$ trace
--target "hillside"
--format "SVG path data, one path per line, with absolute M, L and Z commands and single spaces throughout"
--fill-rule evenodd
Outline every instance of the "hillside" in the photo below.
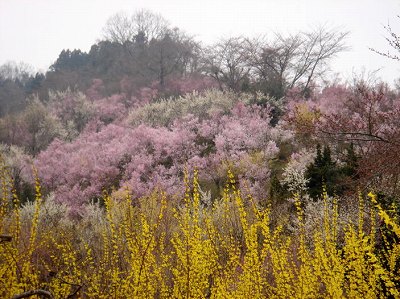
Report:
M 35 289 L 49 298 L 123 298 L 127 297 L 182 298 L 308 297 L 353 298 L 399 297 L 399 263 L 400 129 L 400 91 L 384 82 L 359 79 L 345 83 L 327 80 L 330 63 L 346 49 L 347 32 L 321 27 L 293 35 L 274 34 L 272 38 L 229 37 L 207 47 L 177 27 L 172 27 L 162 16 L 143 10 L 129 16 L 121 12 L 111 17 L 103 29 L 104 36 L 87 51 L 64 49 L 46 73 L 33 74 L 29 65 L 11 62 L 0 66 L 0 243 L 0 297 L 6 298 Z

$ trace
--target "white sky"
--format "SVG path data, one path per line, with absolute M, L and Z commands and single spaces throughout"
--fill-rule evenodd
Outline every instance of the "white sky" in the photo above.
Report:
M 331 27 L 340 27 L 351 33 L 347 41 L 352 50 L 341 54 L 332 63 L 333 70 L 340 73 L 341 78 L 350 78 L 354 73 L 368 72 L 381 69 L 378 74 L 381 78 L 389 83 L 400 77 L 400 63 L 381 57 L 367 49 L 373 47 L 384 52 L 389 48 L 384 38 L 386 34 L 383 26 L 389 23 L 394 31 L 400 33 L 400 21 L 397 17 L 400 12 L 400 0 L 229 0 L 68 0 L 0 0 L 0 65 L 9 60 L 28 62 L 37 69 L 46 70 L 57 58 L 62 49 L 80 49 L 87 52 L 101 35 L 101 30 L 109 16 L 120 11 L 131 13 L 139 9 L 145 8 L 161 14 L 174 25 L 194 36 L 199 40 L 210 43 L 221 37 L 240 35 L 253 36 L 264 33 L 271 34 L 275 31 L 286 33 L 309 29 L 313 26 L 324 25 Z

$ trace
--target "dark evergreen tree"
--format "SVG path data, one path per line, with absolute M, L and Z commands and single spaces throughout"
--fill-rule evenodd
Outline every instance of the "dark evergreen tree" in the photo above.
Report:
M 347 153 L 345 159 L 345 164 L 342 168 L 342 173 L 346 176 L 352 178 L 353 180 L 358 178 L 357 169 L 359 165 L 358 166 L 358 161 L 359 159 L 355 151 L 353 142 L 352 144 L 351 142 L 349 146 L 347 149 Z
M 40 88 L 42 84 L 42 81 L 45 80 L 45 75 L 41 73 L 36 73 L 36 75 L 31 77 L 30 78 L 25 85 L 25 91 L 27 94 L 31 94 L 37 92 Z
M 71 51 L 69 49 L 65 50 L 62 50 L 56 62 L 49 68 L 53 71 L 68 71 L 79 70 L 86 66 L 89 61 L 89 55 L 86 53 L 78 49 Z
M 313 162 L 307 168 L 306 177 L 309 181 L 308 186 L 310 196 L 315 200 L 321 197 L 325 186 L 328 195 L 341 195 L 350 190 L 354 190 L 354 183 L 358 178 L 358 171 L 357 173 L 359 159 L 355 151 L 353 143 L 348 146 L 346 156 L 343 161 L 344 162 L 342 166 L 339 165 L 332 159 L 330 147 L 326 145 L 322 150 L 321 145 L 317 144 L 317 155 Z
M 282 185 L 277 175 L 278 174 L 273 174 L 270 182 L 269 191 L 269 198 L 272 203 L 277 203 L 288 196 L 289 194 L 288 190 Z
M 307 168 L 306 173 L 306 177 L 309 181 L 308 183 L 309 193 L 311 197 L 315 200 L 321 197 L 323 191 L 324 186 L 328 194 L 328 195 L 332 195 L 341 193 L 341 188 L 338 188 L 338 183 L 340 175 L 340 169 L 334 161 L 332 160 L 330 146 L 325 146 L 322 151 L 320 143 L 317 146 L 317 154 L 314 162 L 310 164 Z

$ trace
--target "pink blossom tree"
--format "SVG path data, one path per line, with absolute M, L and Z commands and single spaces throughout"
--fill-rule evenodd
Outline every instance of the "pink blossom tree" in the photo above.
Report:
M 239 101 L 230 112 L 224 115 L 216 113 L 206 118 L 201 118 L 188 114 L 177 119 L 167 127 L 151 127 L 144 125 L 132 127 L 114 123 L 102 127 L 97 131 L 85 131 L 72 142 L 57 140 L 37 157 L 36 164 L 41 178 L 46 188 L 55 192 L 58 200 L 69 204 L 77 209 L 83 204 L 94 198 L 100 197 L 103 189 L 119 191 L 128 188 L 136 198 L 148 194 L 155 188 L 162 188 L 171 195 L 184 193 L 183 176 L 186 169 L 192 171 L 196 166 L 200 171 L 200 178 L 204 188 L 213 184 L 217 191 L 222 185 L 225 179 L 228 167 L 237 171 L 239 182 L 245 184 L 255 196 L 260 196 L 268 182 L 270 173 L 268 161 L 274 158 L 278 153 L 277 143 L 282 136 L 281 129 L 271 127 L 268 108 L 245 105 Z

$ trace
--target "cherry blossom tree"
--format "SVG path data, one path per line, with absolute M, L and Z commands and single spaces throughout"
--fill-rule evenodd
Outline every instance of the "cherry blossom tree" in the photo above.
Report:
M 294 100 L 289 103 L 286 124 L 297 132 L 303 138 L 298 140 L 304 140 L 306 146 L 311 146 L 314 141 L 329 144 L 343 162 L 346 158 L 344 153 L 350 145 L 354 146 L 355 155 L 359 156 L 357 174 L 358 184 L 367 189 L 375 189 L 393 197 L 399 193 L 399 183 L 398 170 L 400 165 L 399 156 L 400 125 L 399 121 L 400 113 L 400 99 L 385 84 L 368 85 L 364 82 L 360 82 L 351 86 L 332 86 L 324 89 L 311 100 Z
M 270 174 L 269 161 L 275 158 L 279 151 L 278 144 L 285 134 L 281 130 L 270 126 L 270 110 L 259 106 L 247 105 L 239 101 L 226 114 L 214 113 L 202 118 L 189 113 L 177 116 L 169 125 L 152 127 L 142 124 L 135 126 L 113 123 L 101 127 L 97 130 L 85 130 L 74 140 L 70 142 L 59 140 L 54 141 L 46 150 L 41 152 L 35 161 L 41 179 L 47 190 L 54 191 L 58 200 L 69 204 L 77 209 L 83 204 L 100 197 L 103 189 L 118 192 L 128 188 L 135 197 L 146 195 L 155 188 L 165 189 L 170 196 L 184 192 L 183 177 L 186 168 L 191 171 L 196 167 L 200 172 L 200 179 L 205 189 L 211 188 L 215 191 L 213 195 L 218 196 L 226 178 L 228 168 L 237 170 L 238 181 L 246 186 L 253 195 L 259 197 L 268 184 Z
M 351 142 L 356 145 L 361 155 L 360 170 L 362 175 L 369 185 L 381 189 L 390 194 L 398 194 L 399 191 L 398 186 L 399 179 L 398 172 L 400 165 L 399 155 L 400 151 L 400 98 L 391 98 L 386 92 L 384 86 L 369 87 L 362 84 L 356 87 L 352 96 L 348 98 L 343 109 L 327 113 L 318 124 L 318 130 L 322 136 L 338 142 Z

